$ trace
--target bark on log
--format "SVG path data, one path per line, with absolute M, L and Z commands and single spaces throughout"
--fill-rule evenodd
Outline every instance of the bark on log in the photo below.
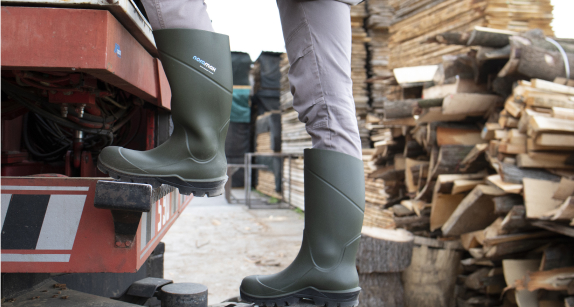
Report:
M 516 33 L 508 31 L 492 29 L 480 27 L 476 27 L 470 34 L 470 36 L 467 42 L 467 45 L 472 46 L 497 47 L 503 47 L 509 44 L 509 37 L 516 34 Z
M 414 236 L 409 232 L 403 229 L 398 229 L 394 230 L 371 227 L 363 227 L 361 242 L 357 254 L 356 265 L 358 270 L 361 274 L 370 273 L 377 273 L 400 272 L 407 268 L 410 264 L 412 253 Z
M 553 174 L 543 169 L 526 169 L 520 168 L 513 164 L 507 163 L 500 163 L 500 173 L 502 180 L 509 183 L 523 184 L 523 178 L 529 178 L 559 182 L 561 177 Z
M 454 290 L 456 281 L 462 252 L 451 250 L 436 249 L 425 246 L 415 247 L 413 251 L 412 263 L 402 274 L 405 292 L 405 306 L 429 307 L 440 306 L 455 306 L 455 300 Z
M 373 273 L 371 274 L 359 274 L 359 284 L 362 289 L 359 299 L 360 303 L 360 306 L 371 307 L 400 307 L 404 306 L 404 291 L 401 279 L 401 273 Z
M 438 106 L 441 106 L 443 99 L 442 98 L 438 99 L 411 99 L 395 101 L 384 101 L 384 113 L 385 119 L 401 118 L 413 116 L 416 108 L 426 108 Z

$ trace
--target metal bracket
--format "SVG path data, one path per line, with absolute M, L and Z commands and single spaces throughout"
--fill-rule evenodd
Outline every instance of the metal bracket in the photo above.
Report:
M 101 209 L 107 209 L 111 210 L 114 223 L 115 241 L 115 246 L 119 248 L 128 248 L 132 246 L 134 241 L 141 218 L 143 212 L 150 212 L 153 203 L 167 194 L 171 193 L 176 188 L 164 185 L 154 189 L 150 184 L 129 183 L 116 181 L 101 180 L 97 182 L 94 201 L 94 207 Z

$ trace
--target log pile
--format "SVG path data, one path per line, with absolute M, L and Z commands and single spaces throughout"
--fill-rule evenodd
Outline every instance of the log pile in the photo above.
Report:
M 391 51 L 389 66 L 393 68 L 441 63 L 442 55 L 453 55 L 467 53 L 471 48 L 467 45 L 444 45 L 433 42 L 424 44 L 439 33 L 448 32 L 463 32 L 471 30 L 476 26 L 489 27 L 497 29 L 521 32 L 540 27 L 545 35 L 554 35 L 550 24 L 552 20 L 552 7 L 549 0 L 502 1 L 496 0 L 433 0 L 393 1 L 389 2 L 395 9 L 395 14 L 390 30 L 389 46 Z
M 464 55 L 446 57 L 431 80 L 420 84 L 421 97 L 384 102 L 379 123 L 370 123 L 372 139 L 376 134 L 375 149 L 366 152 L 365 165 L 371 170 L 366 177 L 380 179 L 384 182 L 385 203 L 377 207 L 381 213 L 385 209 L 393 211 L 395 226 L 411 231 L 422 244 L 414 247 L 412 264 L 403 274 L 405 306 L 563 306 L 574 293 L 574 154 L 574 80 L 567 81 L 562 70 L 556 68 L 548 49 L 537 56 L 538 69 L 520 70 L 527 62 L 508 70 L 509 63 L 519 57 L 522 62 L 526 53 L 518 51 L 512 58 L 513 41 L 528 42 L 520 46 L 544 46 L 540 30 L 516 35 L 491 29 L 476 28 L 474 38 L 475 51 Z M 568 54 L 570 41 L 556 39 Z M 497 46 L 497 40 L 500 35 L 505 37 L 506 46 Z M 482 34 L 491 37 L 483 41 Z M 403 93 L 413 89 L 403 88 Z

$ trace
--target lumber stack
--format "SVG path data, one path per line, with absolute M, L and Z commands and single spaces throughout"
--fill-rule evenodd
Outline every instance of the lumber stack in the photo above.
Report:
M 283 164 L 283 194 L 285 200 L 292 205 L 297 207 L 304 211 L 304 160 L 301 156 L 300 158 L 284 159 Z
M 470 46 L 460 45 L 444 45 L 433 42 L 425 43 L 439 33 L 448 32 L 463 32 L 468 31 L 477 26 L 520 32 L 539 27 L 546 35 L 554 35 L 550 24 L 552 20 L 552 7 L 549 0 L 502 1 L 496 0 L 445 0 L 418 0 L 414 1 L 391 1 L 391 6 L 395 6 L 395 13 L 393 23 L 390 28 L 389 46 L 391 51 L 389 66 L 393 68 L 441 63 L 442 56 L 447 55 L 465 54 L 471 50 Z
M 289 61 L 286 53 L 281 54 L 280 69 L 281 74 L 280 85 L 280 109 L 285 110 L 293 106 L 293 96 L 290 89 L 290 85 L 288 77 L 288 74 L 290 67 Z
M 381 108 L 385 100 L 392 100 L 399 99 L 400 90 L 395 82 L 392 71 L 389 67 L 389 60 L 390 50 L 388 45 L 390 36 L 389 28 L 393 19 L 394 9 L 390 5 L 388 0 L 370 0 L 368 3 L 368 18 L 366 24 L 367 29 L 370 40 L 368 44 L 369 56 L 369 76 L 368 83 L 370 83 L 370 95 L 371 103 L 373 108 Z
M 365 2 L 351 7 L 351 22 L 352 38 L 351 61 L 351 78 L 353 82 L 353 95 L 357 116 L 363 117 L 366 115 L 369 101 L 368 91 L 366 82 L 367 76 L 367 71 L 366 67 L 367 63 L 367 52 L 365 44 L 369 41 L 364 26 L 364 22 L 367 15 Z
M 290 108 L 291 109 L 284 110 L 281 115 L 281 147 L 283 153 L 298 154 L 302 154 L 305 148 L 312 148 L 311 136 L 306 132 L 305 124 L 299 121 L 298 114 L 294 109 Z
M 256 189 L 260 192 L 268 196 L 273 197 L 277 199 L 282 199 L 281 193 L 276 191 L 276 178 L 274 173 L 268 170 L 257 170 L 258 176 Z
M 311 136 L 306 132 L 305 124 L 299 121 L 297 112 L 293 108 L 293 97 L 290 90 L 290 86 L 288 76 L 290 65 L 286 53 L 281 56 L 280 68 L 281 74 L 281 94 L 280 98 L 281 114 L 281 150 L 283 153 L 298 154 L 302 154 L 304 149 L 312 147 Z
M 385 229 L 365 226 L 362 230 L 361 239 L 356 261 L 359 278 L 359 284 L 362 289 L 360 297 L 361 306 L 372 307 L 379 307 L 384 306 L 391 307 L 404 305 L 404 291 L 401 279 L 401 274 L 411 263 L 411 259 L 413 251 L 414 236 L 407 231 L 400 229 Z

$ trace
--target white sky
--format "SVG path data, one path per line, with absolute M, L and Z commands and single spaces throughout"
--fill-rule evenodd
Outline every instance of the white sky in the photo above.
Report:
M 215 31 L 229 35 L 232 51 L 241 51 L 249 53 L 254 62 L 262 51 L 285 52 L 284 44 L 276 1 L 268 0 L 205 0 L 208 12 L 212 20 Z M 552 24 L 556 36 L 562 38 L 574 38 L 574 21 L 572 15 L 574 11 L 574 0 L 551 0 L 554 10 L 554 20 Z

